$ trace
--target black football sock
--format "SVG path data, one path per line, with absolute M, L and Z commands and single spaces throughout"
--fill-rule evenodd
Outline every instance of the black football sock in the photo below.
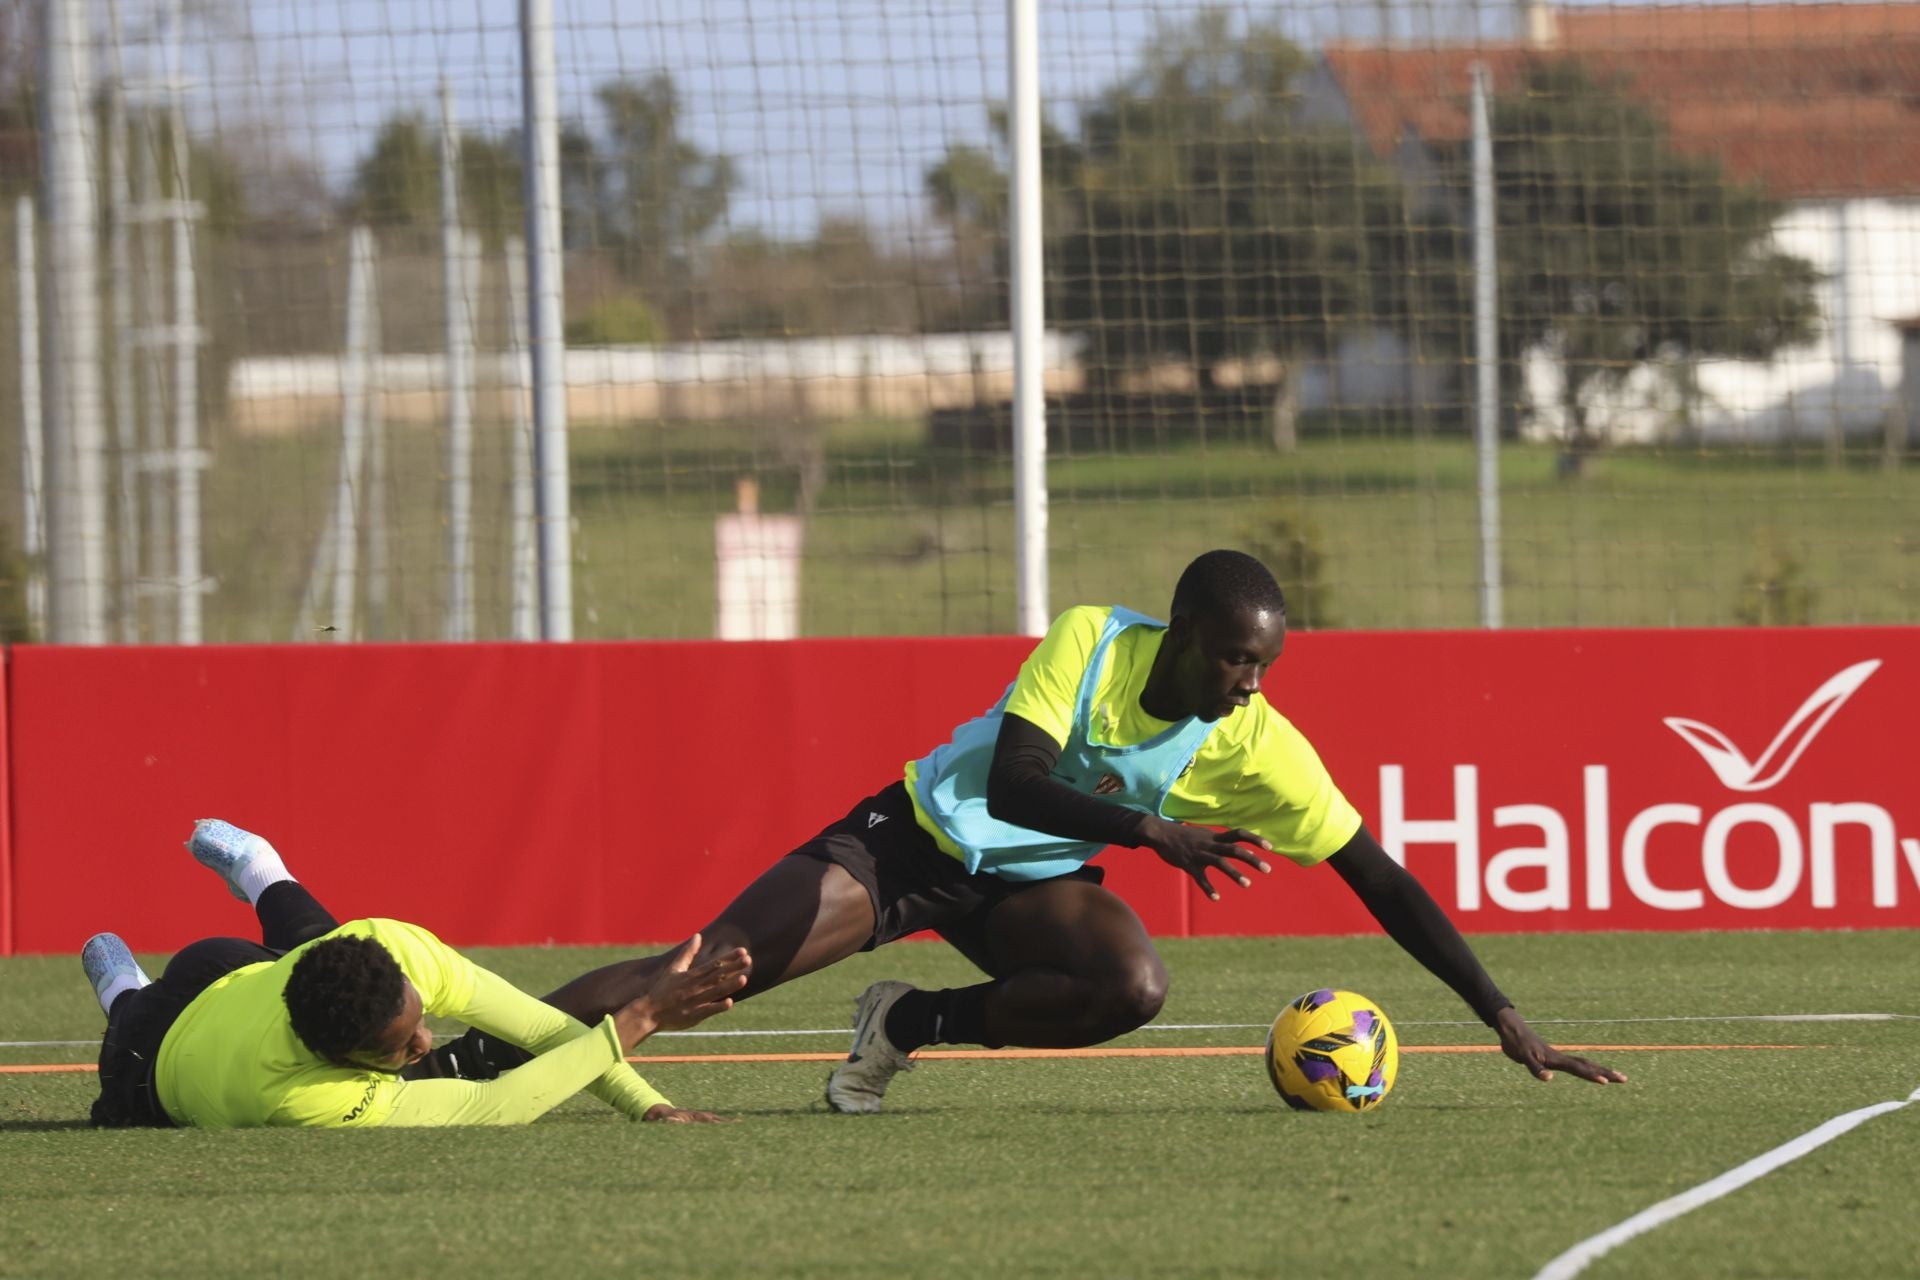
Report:
M 929 1044 L 979 1044 L 988 1047 L 1001 1047 L 986 1040 L 984 1000 L 995 984 L 990 982 L 968 987 L 930 992 L 915 990 L 903 994 L 888 1012 L 885 1028 L 888 1039 L 899 1050 L 910 1053 Z
M 254 908 L 262 926 L 264 946 L 273 951 L 285 952 L 337 929 L 340 924 L 305 887 L 291 879 L 283 879 L 267 886 L 254 901 Z
M 534 1055 L 477 1029 L 471 1029 L 462 1035 L 441 1044 L 402 1071 L 402 1078 L 410 1080 L 445 1078 L 484 1081 L 496 1079 L 501 1073 L 530 1061 Z

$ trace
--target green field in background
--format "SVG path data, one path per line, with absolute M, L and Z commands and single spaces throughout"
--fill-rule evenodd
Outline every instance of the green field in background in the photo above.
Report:
M 1818 1048 L 1595 1053 L 1631 1074 L 1627 1087 L 1537 1082 L 1494 1055 L 1408 1055 L 1386 1105 L 1364 1116 L 1300 1115 L 1278 1101 L 1256 1057 L 930 1062 L 898 1080 L 881 1117 L 834 1117 L 818 1101 L 826 1067 L 812 1064 L 640 1065 L 678 1104 L 726 1110 L 741 1121 L 719 1129 L 633 1126 L 587 1097 L 522 1130 L 97 1132 L 82 1127 L 92 1077 L 0 1075 L 0 1275 L 405 1273 L 474 1276 L 613 1270 L 653 1276 L 992 1275 L 1526 1277 L 1573 1244 L 1855 1108 L 1906 1097 L 1920 1082 L 1919 934 L 1908 932 L 1482 937 L 1475 942 L 1490 969 L 1550 1037 L 1564 1043 L 1814 1045 Z M 1584 1273 L 1598 1280 L 1910 1274 L 1914 1249 L 1913 1189 L 1920 1184 L 1920 1104 L 1877 1118 L 1795 1163 L 1620 1248 Z M 1215 1030 L 1142 1030 L 1123 1045 L 1254 1045 L 1284 1001 L 1315 985 L 1351 986 L 1380 1001 L 1409 1045 L 1487 1042 L 1450 995 L 1384 938 L 1171 940 L 1163 944 L 1174 985 L 1160 1024 L 1244 1023 Z M 942 985 L 971 981 L 966 964 L 940 944 L 900 944 L 775 991 L 710 1024 L 713 1029 L 791 1032 L 846 1026 L 853 996 L 878 976 Z M 0 960 L 0 1023 L 6 1039 L 95 1040 L 102 1021 L 73 956 Z M 524 986 L 542 991 L 615 953 L 562 947 L 473 953 Z M 844 1047 L 842 1036 L 654 1039 L 641 1053 L 822 1051 Z M 1894 1011 L 1907 1020 L 1875 1022 L 1710 1021 L 1718 1016 Z M 0 1062 L 90 1060 L 85 1046 L 0 1049 Z
M 737 477 L 756 476 L 766 512 L 792 511 L 804 469 L 819 477 L 801 580 L 803 633 L 811 636 L 993 633 L 1015 629 L 1015 568 L 1011 465 L 1006 460 L 928 448 L 919 421 L 852 421 L 784 431 L 709 424 L 578 428 L 572 435 L 575 627 L 579 638 L 711 637 L 715 623 L 714 516 L 733 509 Z M 1880 472 L 1874 450 L 1830 470 L 1817 451 L 1618 451 L 1595 458 L 1579 480 L 1559 478 L 1552 447 L 1507 445 L 1500 456 L 1506 624 L 1519 627 L 1733 625 L 1761 582 L 1785 582 L 1799 603 L 1792 616 L 1818 623 L 1909 623 L 1920 619 L 1920 471 Z M 1320 555 L 1326 621 L 1344 628 L 1457 628 L 1477 625 L 1478 516 L 1471 445 L 1453 437 L 1421 440 L 1360 433 L 1312 438 L 1291 456 L 1242 442 L 1049 461 L 1051 602 L 1117 602 L 1160 614 L 1178 569 L 1201 549 L 1273 543 L 1275 520 L 1287 520 Z M 220 588 L 207 600 L 208 638 L 239 641 L 292 639 L 301 591 L 334 495 L 337 443 L 324 432 L 300 437 L 222 441 L 207 482 L 206 561 Z M 443 443 L 428 429 L 395 427 L 390 468 L 391 544 L 386 636 L 427 640 L 440 637 L 448 558 Z M 486 433 L 475 461 L 475 589 L 483 638 L 506 634 L 509 594 L 504 442 Z

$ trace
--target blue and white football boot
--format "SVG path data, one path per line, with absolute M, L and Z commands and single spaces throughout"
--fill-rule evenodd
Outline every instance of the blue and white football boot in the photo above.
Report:
M 241 888 L 241 877 L 250 862 L 262 854 L 277 856 L 276 851 L 264 838 L 219 819 L 203 819 L 197 823 L 186 846 L 198 862 L 222 876 L 234 897 L 243 902 L 251 902 L 249 895 Z
M 140 966 L 123 940 L 111 931 L 94 935 L 84 945 L 80 956 L 83 969 L 104 1011 L 110 1011 L 113 1003 L 122 993 L 148 986 L 152 980 Z

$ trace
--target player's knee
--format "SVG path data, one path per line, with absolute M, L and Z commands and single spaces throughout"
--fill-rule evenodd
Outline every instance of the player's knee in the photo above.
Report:
M 1117 1035 L 1134 1030 L 1152 1021 L 1164 1006 L 1168 985 L 1166 970 L 1149 956 L 1127 967 L 1108 985 L 1104 1007 L 1110 1035 Z

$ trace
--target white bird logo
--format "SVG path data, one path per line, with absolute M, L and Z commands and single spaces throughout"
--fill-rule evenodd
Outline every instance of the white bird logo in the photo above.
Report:
M 1771 788 L 1789 772 L 1813 740 L 1850 697 L 1882 665 L 1878 658 L 1850 665 L 1826 681 L 1806 699 L 1757 759 L 1751 762 L 1723 732 L 1700 721 L 1668 716 L 1662 721 L 1700 754 L 1722 783 L 1735 791 L 1756 792 Z

